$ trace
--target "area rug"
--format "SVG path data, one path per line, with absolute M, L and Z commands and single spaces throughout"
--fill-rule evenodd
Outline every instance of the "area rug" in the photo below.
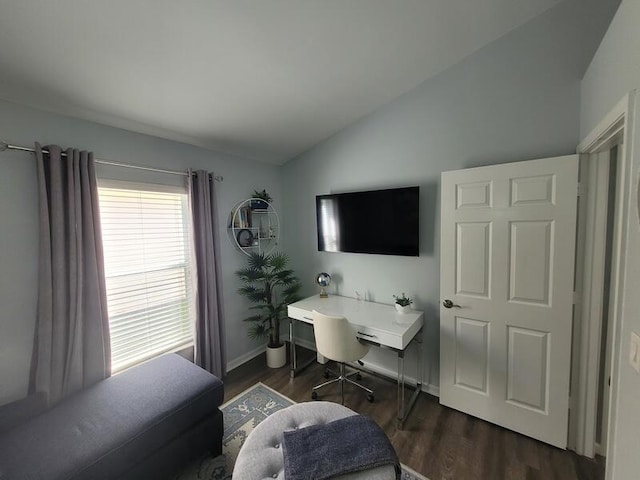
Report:
M 259 423 L 273 413 L 296 403 L 276 391 L 261 383 L 257 383 L 220 407 L 224 418 L 223 454 L 214 458 L 206 456 L 194 462 L 178 475 L 174 480 L 231 480 L 233 468 L 238 454 L 247 437 Z M 402 480 L 429 480 L 423 476 L 402 464 Z

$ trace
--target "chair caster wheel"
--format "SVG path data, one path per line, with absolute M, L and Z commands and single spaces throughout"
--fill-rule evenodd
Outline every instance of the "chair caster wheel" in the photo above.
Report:
M 371 403 L 373 403 L 375 399 L 373 394 L 368 394 L 367 396 L 367 400 Z
M 362 380 L 362 375 L 359 373 L 356 374 L 356 378 L 358 381 Z
M 316 400 L 318 396 L 317 393 L 318 392 L 312 391 L 311 398 L 314 400 Z
M 325 379 L 329 379 L 331 375 L 329 371 L 330 370 L 325 370 L 324 373 L 324 377 Z

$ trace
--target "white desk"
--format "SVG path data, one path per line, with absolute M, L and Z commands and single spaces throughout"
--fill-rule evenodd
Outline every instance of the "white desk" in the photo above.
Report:
M 376 346 L 393 350 L 398 354 L 397 392 L 398 426 L 402 427 L 421 389 L 422 379 L 422 349 L 420 344 L 418 350 L 417 380 L 414 392 L 406 405 L 405 400 L 404 353 L 411 342 L 421 343 L 421 333 L 423 322 L 423 312 L 415 311 L 404 314 L 398 313 L 393 306 L 371 302 L 361 301 L 346 297 L 331 295 L 327 298 L 321 298 L 316 295 L 288 305 L 288 314 L 290 318 L 291 377 L 295 377 L 297 373 L 313 362 L 313 359 L 305 365 L 298 366 L 296 352 L 294 320 L 313 325 L 312 314 L 313 309 L 326 315 L 345 316 L 354 327 L 360 339 Z

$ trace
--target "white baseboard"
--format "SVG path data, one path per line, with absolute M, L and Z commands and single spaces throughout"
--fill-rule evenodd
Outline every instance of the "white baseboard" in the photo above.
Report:
M 439 398 L 439 386 L 434 385 L 430 384 L 423 384 L 422 387 L 422 391 L 431 395 Z
M 381 365 L 367 362 L 365 362 L 365 367 L 379 374 L 393 379 L 397 378 L 397 370 L 390 369 Z M 439 397 L 439 387 L 435 385 L 427 384 L 423 383 L 421 389 L 422 391 L 431 395 Z M 405 376 L 406 381 L 411 384 L 417 383 L 415 377 Z
M 231 371 L 252 359 L 265 352 L 266 350 L 266 345 L 263 345 L 232 360 L 227 362 L 227 372 Z
M 231 371 L 266 351 L 266 346 L 263 345 L 232 360 L 227 363 L 227 372 Z M 396 378 L 398 372 L 396 371 L 377 364 L 367 362 L 364 366 L 374 372 L 387 377 Z M 439 386 L 423 383 L 421 390 L 424 392 L 434 396 L 439 397 Z M 309 350 L 316 351 L 315 344 L 314 342 L 300 338 L 296 340 L 296 344 Z M 416 380 L 414 377 L 406 376 L 406 380 L 410 383 L 416 384 Z M 288 341 L 288 337 L 283 338 Z
M 231 371 L 266 351 L 266 345 L 263 345 L 230 361 L 227 362 L 227 372 Z M 315 351 L 315 343 L 307 340 L 301 339 L 297 339 L 296 344 L 308 349 Z M 284 341 L 289 341 L 288 336 L 283 338 Z

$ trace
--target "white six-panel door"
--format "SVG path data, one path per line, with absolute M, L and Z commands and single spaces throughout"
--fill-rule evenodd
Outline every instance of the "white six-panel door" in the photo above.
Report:
M 442 173 L 441 228 L 441 298 L 448 307 L 440 306 L 441 365 L 440 400 L 443 404 L 559 447 L 566 448 L 567 440 L 574 272 L 575 231 L 577 199 L 578 155 L 568 156 L 469 169 Z

